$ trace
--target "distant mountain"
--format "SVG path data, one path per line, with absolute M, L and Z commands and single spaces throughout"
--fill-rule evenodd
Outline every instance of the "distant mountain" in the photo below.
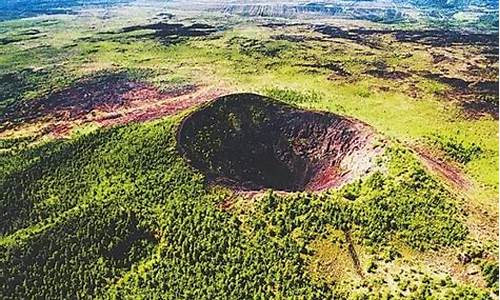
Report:
M 426 7 L 443 8 L 460 9 L 465 8 L 471 6 L 479 6 L 490 7 L 494 8 L 499 6 L 499 0 L 410 0 L 401 2 L 409 2 L 419 7 Z
M 363 20 L 386 24 L 407 23 L 415 24 L 416 22 L 433 27 L 449 27 L 476 30 L 498 31 L 498 0 L 317 0 L 313 1 L 289 0 L 257 0 L 253 1 L 243 0 L 199 0 L 195 1 L 181 0 L 173 0 L 172 4 L 178 8 L 187 9 L 217 11 L 230 14 L 236 14 L 244 16 L 273 17 L 295 18 L 299 17 L 314 18 L 318 16 L 344 19 Z
M 120 3 L 125 3 L 133 1 L 131 0 L 0 0 L 0 21 L 30 17 L 46 14 L 69 14 L 73 13 L 73 9 L 85 7 L 89 7 L 100 6 L 100 7 L 114 5 Z
M 181 9 L 206 10 L 246 16 L 295 18 L 300 17 L 314 17 L 318 15 L 328 17 L 369 21 L 387 24 L 421 21 L 437 26 L 452 26 L 493 31 L 498 31 L 498 14 L 499 0 L 317 0 L 311 1 L 301 0 L 162 0 Z M 0 0 L 0 21 L 5 20 L 22 18 L 45 14 L 71 14 L 83 7 L 102 7 L 131 2 L 136 0 Z

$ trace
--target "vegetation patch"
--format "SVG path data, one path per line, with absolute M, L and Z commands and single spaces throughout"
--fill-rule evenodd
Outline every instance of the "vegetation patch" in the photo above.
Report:
M 444 137 L 436 134 L 428 138 L 429 142 L 434 146 L 445 153 L 447 157 L 459 163 L 463 164 L 467 164 L 473 160 L 479 157 L 483 152 L 480 146 L 473 143 L 469 143 L 465 141 L 460 141 L 455 138 L 451 137 Z
M 318 103 L 322 99 L 322 95 L 315 91 L 309 91 L 301 92 L 291 89 L 268 88 L 263 91 L 268 97 L 292 104 L 303 105 L 303 104 Z
M 392 241 L 399 241 L 415 249 L 426 250 L 458 245 L 467 237 L 467 230 L 460 220 L 460 213 L 451 196 L 441 184 L 428 175 L 411 153 L 399 148 L 386 150 L 387 170 L 323 193 L 295 193 L 289 194 L 267 193 L 255 201 L 253 208 L 232 214 L 214 205 L 228 193 L 207 189 L 202 176 L 187 165 L 177 151 L 179 118 L 171 117 L 161 121 L 106 128 L 69 140 L 55 141 L 14 154 L 3 154 L 2 160 L 7 168 L 0 178 L 2 222 L 0 278 L 2 298 L 45 297 L 100 295 L 104 297 L 131 298 L 150 295 L 168 295 L 174 298 L 195 298 L 198 293 L 212 297 L 250 298 L 254 296 L 273 298 L 287 297 L 346 298 L 353 291 L 366 295 L 373 293 L 361 287 L 367 285 L 379 290 L 385 284 L 369 277 L 368 268 L 361 262 L 361 268 L 367 279 L 360 279 L 351 253 L 350 244 L 382 253 Z M 300 110 L 270 101 L 267 106 L 301 115 Z M 417 293 L 416 284 L 401 287 L 407 295 Z M 448 290 L 459 293 L 459 289 L 452 280 L 443 283 Z M 235 118 L 229 118 L 220 104 L 204 107 L 222 109 L 221 114 L 236 124 Z M 444 287 L 433 283 L 426 293 L 436 293 Z M 231 98 L 226 101 L 244 110 L 250 108 Z M 477 291 L 469 287 L 459 288 L 462 293 L 477 295 Z M 348 261 L 328 258 L 328 253 L 337 253 Z M 344 279 L 354 278 L 354 282 L 334 283 Z M 358 256 L 367 255 L 357 246 Z M 317 273 L 308 275 L 311 267 Z M 332 229 L 338 234 L 334 239 Z

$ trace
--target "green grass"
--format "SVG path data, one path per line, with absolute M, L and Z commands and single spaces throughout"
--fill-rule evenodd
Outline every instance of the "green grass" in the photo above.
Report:
M 461 140 L 477 145 L 484 150 L 483 155 L 477 157 L 467 165 L 466 170 L 478 183 L 479 189 L 476 197 L 491 202 L 498 192 L 498 158 L 498 143 L 495 137 L 498 132 L 497 121 L 488 119 L 468 120 L 456 116 L 459 110 L 451 103 L 437 99 L 436 93 L 443 90 L 443 86 L 428 80 L 422 80 L 417 84 L 424 92 L 422 99 L 416 100 L 407 96 L 398 83 L 359 75 L 372 58 L 357 60 L 356 52 L 348 46 L 326 50 L 321 42 L 314 41 L 305 43 L 308 47 L 287 43 L 280 51 L 270 56 L 261 53 L 256 57 L 252 54 L 257 51 L 243 52 L 235 41 L 245 44 L 247 39 L 262 40 L 263 47 L 274 47 L 270 31 L 261 27 L 240 26 L 223 34 L 222 38 L 205 41 L 194 41 L 166 47 L 155 41 L 126 44 L 108 41 L 98 42 L 79 42 L 70 50 L 61 47 L 61 38 L 50 39 L 48 48 L 37 48 L 20 51 L 19 46 L 4 47 L 7 51 L 0 56 L 0 64 L 14 71 L 20 68 L 52 66 L 42 78 L 34 77 L 35 86 L 30 85 L 21 98 L 32 99 L 44 94 L 53 89 L 67 85 L 71 78 L 87 76 L 96 70 L 117 69 L 142 69 L 172 76 L 182 81 L 216 86 L 222 84 L 233 91 L 265 91 L 269 89 L 289 90 L 293 93 L 307 93 L 312 91 L 323 96 L 320 101 L 305 102 L 300 105 L 307 107 L 341 112 L 358 118 L 370 124 L 384 134 L 411 143 L 427 136 L 437 133 L 445 138 Z M 306 74 L 298 64 L 317 61 L 349 61 L 349 69 L 361 77 L 353 83 L 327 81 L 324 71 L 319 74 Z M 378 49 L 375 57 L 385 59 L 391 65 L 409 66 L 413 70 L 424 70 L 430 66 L 430 58 L 418 50 L 410 58 L 400 59 L 401 55 L 409 51 L 406 46 L 392 49 L 388 53 Z M 377 85 L 388 85 L 393 88 L 387 92 L 379 92 L 372 88 Z M 60 30 L 67 33 L 65 21 L 53 26 L 55 31 Z M 76 30 L 69 37 L 80 37 L 84 32 Z M 157 81 L 153 77 L 143 76 L 144 80 Z M 70 29 L 81 28 L 81 24 L 73 25 Z M 11 90 L 20 90 L 16 84 Z

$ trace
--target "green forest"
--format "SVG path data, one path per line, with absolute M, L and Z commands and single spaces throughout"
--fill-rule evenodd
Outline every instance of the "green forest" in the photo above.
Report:
M 230 194 L 222 188 L 206 189 L 202 176 L 186 164 L 176 150 L 175 134 L 180 118 L 172 117 L 149 124 L 135 124 L 84 134 L 68 141 L 47 143 L 18 153 L 2 154 L 2 163 L 7 167 L 1 177 L 2 238 L 0 242 L 1 252 L 1 299 L 34 298 L 143 298 L 156 297 L 168 299 L 189 298 L 302 298 L 306 299 L 353 298 L 353 294 L 347 287 L 358 284 L 354 299 L 375 299 L 398 295 L 384 289 L 382 282 L 348 280 L 348 285 L 327 285 L 320 280 L 314 281 L 307 269 L 308 261 L 315 251 L 310 246 L 315 239 L 328 239 L 346 248 L 345 242 L 331 237 L 334 230 L 348 233 L 357 244 L 373 254 L 370 269 L 376 268 L 377 264 L 395 259 L 400 255 L 396 244 L 402 243 L 414 249 L 422 250 L 461 245 L 467 235 L 462 214 L 449 192 L 438 182 L 425 173 L 421 164 L 406 150 L 394 145 L 384 156 L 389 161 L 387 174 L 378 173 L 340 189 L 319 194 L 301 193 L 284 196 L 269 191 L 252 206 L 251 213 L 244 210 L 227 213 L 216 206 Z M 406 296 L 417 300 L 428 296 L 461 299 L 488 299 L 488 294 L 472 287 L 458 286 L 448 278 L 425 277 L 423 285 L 415 285 L 413 278 L 426 275 L 402 272 L 398 285 L 399 292 L 410 291 Z M 485 267 L 484 277 L 499 276 L 488 271 L 490 267 Z

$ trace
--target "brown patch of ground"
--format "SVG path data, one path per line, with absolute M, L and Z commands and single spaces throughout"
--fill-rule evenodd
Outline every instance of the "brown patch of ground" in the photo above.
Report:
M 423 94 L 423 91 L 414 83 L 410 83 L 406 91 L 409 96 L 415 99 L 420 99 Z
M 133 100 L 126 96 L 135 89 L 144 89 L 150 88 L 138 82 L 129 81 L 124 74 L 112 74 L 83 80 L 66 89 L 52 93 L 46 97 L 31 101 L 17 102 L 7 108 L 4 115 L 0 117 L 0 123 L 4 124 L 3 128 L 4 130 L 21 123 L 30 123 L 49 118 L 66 121 L 79 119 L 85 116 L 94 110 L 98 109 L 106 111 L 118 106 L 122 106 Z
M 275 40 L 287 41 L 296 43 L 300 43 L 308 41 L 321 41 L 322 39 L 321 37 L 304 35 L 298 34 L 278 34 L 276 35 L 272 35 L 271 38 Z
M 421 72 L 420 75 L 425 78 L 435 80 L 441 83 L 446 84 L 453 88 L 457 90 L 466 91 L 470 90 L 475 92 L 482 93 L 490 95 L 498 95 L 498 81 L 469 81 L 459 78 L 449 77 L 443 74 L 428 72 Z
M 408 78 L 412 76 L 410 73 L 399 71 L 391 71 L 384 68 L 385 69 L 372 69 L 365 72 L 365 73 L 374 77 L 385 79 L 394 80 L 403 80 Z
M 305 35 L 301 35 L 279 34 L 280 35 L 275 35 L 271 36 L 272 39 L 277 40 L 282 40 L 296 43 L 300 43 L 310 39 L 306 36 Z
M 222 202 L 218 203 L 217 207 L 222 210 L 225 211 L 229 211 L 233 206 L 237 197 L 240 196 L 236 193 L 233 193 L 224 199 Z
M 410 73 L 401 71 L 390 68 L 385 60 L 380 59 L 373 62 L 369 64 L 373 67 L 365 71 L 364 73 L 374 77 L 394 81 L 404 80 L 411 77 L 413 75 Z
M 448 77 L 442 74 L 427 72 L 423 72 L 419 74 L 425 78 L 434 80 L 449 86 L 451 89 L 440 94 L 447 99 L 456 101 L 462 109 L 466 117 L 473 118 L 479 118 L 483 116 L 490 116 L 496 119 L 499 119 L 499 85 L 498 80 L 494 81 L 468 81 L 461 78 Z
M 0 117 L 0 134 L 14 131 L 19 128 L 30 126 L 39 126 L 43 134 L 50 134 L 56 137 L 65 137 L 74 126 L 89 123 L 93 123 L 103 126 L 133 122 L 141 122 L 159 118 L 166 115 L 171 115 L 221 95 L 222 91 L 216 89 L 210 90 L 191 85 L 181 86 L 162 92 L 151 84 L 128 79 L 125 74 L 111 74 L 83 80 L 78 82 L 66 89 L 52 93 L 46 97 L 28 102 L 16 103 L 6 109 L 6 113 Z
M 351 40 L 374 48 L 378 48 L 378 44 L 370 40 L 370 37 L 376 37 L 382 35 L 392 35 L 397 42 L 408 42 L 437 47 L 447 47 L 455 45 L 472 45 L 486 47 L 498 50 L 498 34 L 492 33 L 493 34 L 474 33 L 445 30 L 404 30 L 382 29 L 368 29 L 364 28 L 352 29 L 343 29 L 339 27 L 328 25 L 315 25 L 312 29 L 317 32 L 321 33 L 332 38 L 339 38 Z
M 276 22 L 267 22 L 260 25 L 262 26 L 262 27 L 274 29 L 282 29 L 286 27 L 292 26 L 303 25 L 299 23 L 294 23 Z
M 435 153 L 433 153 L 429 150 L 420 146 L 416 146 L 412 148 L 418 155 L 421 159 L 424 164 L 432 171 L 437 174 L 456 189 L 468 191 L 473 186 L 472 182 L 459 168 L 448 162 Z
M 374 167 L 375 159 L 382 151 L 381 147 L 376 146 L 376 133 L 371 127 L 357 120 L 329 113 L 300 110 L 265 97 L 253 94 L 235 94 L 216 99 L 215 101 L 193 113 L 184 120 L 178 132 L 178 143 L 179 149 L 191 164 L 206 175 L 209 181 L 225 185 L 237 190 L 259 190 L 269 188 L 286 191 L 308 190 L 313 191 L 341 186 L 366 174 Z
M 369 47 L 376 49 L 380 49 L 380 43 L 376 40 L 372 39 L 372 37 L 377 37 L 384 34 L 390 34 L 391 32 L 387 30 L 379 30 L 357 29 L 353 29 L 345 30 L 339 27 L 327 25 L 316 25 L 311 28 L 315 31 L 331 38 L 338 38 L 350 40 Z
M 43 130 L 45 134 L 49 134 L 57 138 L 62 138 L 66 136 L 70 133 L 72 129 L 72 125 L 68 123 L 62 122 L 58 122 L 58 123 L 50 125 L 46 128 Z
M 335 62 L 323 63 L 317 62 L 315 63 L 308 63 L 298 64 L 297 66 L 306 68 L 308 73 L 319 73 L 320 70 L 326 70 L 331 71 L 326 80 L 333 81 L 352 82 L 356 79 L 353 75 L 342 62 Z
M 321 64 L 322 63 L 306 64 L 300 64 L 301 67 L 314 68 L 326 69 L 332 71 L 335 75 L 343 77 L 347 77 L 352 75 L 342 63 L 338 62 L 333 62 L 329 63 L 325 63 Z
M 207 24 L 197 23 L 191 25 L 187 25 L 175 23 L 165 23 L 162 22 L 154 24 L 132 26 L 123 28 L 121 32 L 129 32 L 141 30 L 155 30 L 154 36 L 161 38 L 168 36 L 192 36 L 190 37 L 199 36 L 203 36 L 208 35 L 215 32 L 215 27 Z
M 466 284 L 470 284 L 477 287 L 482 288 L 487 288 L 487 283 L 486 283 L 482 274 L 480 266 L 476 264 L 469 263 L 467 264 L 463 264 L 459 262 L 454 262 L 450 267 L 450 274 L 456 279 Z
M 444 62 L 452 62 L 453 60 L 453 58 L 449 56 L 444 54 L 436 53 L 433 52 L 431 53 L 432 57 L 432 63 L 434 64 L 438 64 Z
M 467 223 L 470 233 L 476 240 L 485 241 L 489 240 L 492 241 L 496 240 L 499 234 L 499 226 L 498 222 L 499 218 L 498 211 L 498 196 L 492 199 L 492 204 L 488 204 L 478 203 L 469 197 L 468 201 L 465 203 L 464 207 L 468 214 Z
M 101 32 L 96 38 L 95 36 L 82 38 L 82 40 L 95 42 L 98 41 L 108 40 L 120 42 L 124 40 L 145 39 L 155 39 L 166 45 L 170 45 L 178 43 L 185 40 L 186 38 L 195 37 L 201 37 L 208 36 L 216 32 L 218 30 L 213 26 L 208 24 L 196 23 L 189 25 L 178 23 L 173 23 L 159 22 L 157 23 L 125 27 L 118 31 L 114 32 Z M 125 35 L 123 34 L 134 33 L 131 35 Z
M 472 119 L 478 119 L 484 116 L 490 116 L 497 120 L 499 119 L 499 111 L 498 113 L 499 107 L 498 102 L 494 103 L 482 100 L 470 100 L 468 101 L 464 101 L 461 105 L 462 108 L 466 117 Z
M 175 114 L 179 112 L 212 100 L 225 92 L 219 89 L 197 89 L 185 94 L 176 96 L 168 97 L 154 103 L 136 105 L 130 109 L 115 113 L 111 115 L 101 117 L 94 120 L 99 124 L 105 126 L 120 124 L 124 124 L 132 122 L 143 122 L 159 118 L 165 116 Z

